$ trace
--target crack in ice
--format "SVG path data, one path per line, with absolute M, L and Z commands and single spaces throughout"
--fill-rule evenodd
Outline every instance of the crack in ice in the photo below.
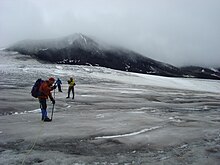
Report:
M 94 139 L 104 139 L 113 138 L 117 138 L 131 136 L 137 135 L 142 133 L 154 130 L 163 127 L 161 126 L 157 126 L 153 127 L 145 129 L 135 132 L 125 134 L 117 135 L 105 136 L 97 137 Z

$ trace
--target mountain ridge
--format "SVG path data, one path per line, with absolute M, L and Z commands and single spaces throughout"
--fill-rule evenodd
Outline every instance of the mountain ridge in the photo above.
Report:
M 18 42 L 11 46 L 6 49 L 7 50 L 17 51 L 18 52 L 25 55 L 29 55 L 36 59 L 41 60 L 48 62 L 61 64 L 80 65 L 87 65 L 100 66 L 118 70 L 140 73 L 157 75 L 161 76 L 176 77 L 192 77 L 199 78 L 216 79 L 220 79 L 219 69 L 217 74 L 207 68 L 202 70 L 195 67 L 185 67 L 179 68 L 169 64 L 154 60 L 128 49 L 118 47 L 100 43 L 80 33 L 76 33 L 71 35 L 59 38 L 54 39 L 36 40 L 25 40 Z

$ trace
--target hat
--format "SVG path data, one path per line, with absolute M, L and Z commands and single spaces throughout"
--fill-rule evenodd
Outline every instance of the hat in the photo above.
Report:
M 47 80 L 54 82 L 56 80 L 52 77 L 51 77 Z

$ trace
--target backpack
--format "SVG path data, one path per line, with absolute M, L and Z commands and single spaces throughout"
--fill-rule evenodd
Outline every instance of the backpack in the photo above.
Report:
M 37 79 L 33 86 L 31 91 L 31 95 L 35 98 L 39 98 L 37 97 L 40 96 L 41 93 L 40 93 L 39 89 L 41 85 L 44 81 L 43 80 L 39 78 L 38 81 Z

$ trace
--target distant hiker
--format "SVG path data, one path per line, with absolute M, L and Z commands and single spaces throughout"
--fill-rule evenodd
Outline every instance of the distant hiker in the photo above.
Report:
M 42 83 L 39 89 L 40 93 L 40 96 L 38 96 L 39 101 L 42 115 L 42 120 L 46 122 L 48 122 L 52 120 L 48 118 L 47 113 L 47 105 L 46 101 L 48 98 L 48 96 L 54 105 L 55 103 L 55 101 L 53 97 L 52 96 L 51 91 L 55 89 L 56 88 L 55 84 L 53 87 L 53 85 L 55 81 L 56 80 L 52 77 Z
M 74 99 L 74 86 L 76 85 L 74 80 L 71 76 L 70 80 L 67 81 L 69 85 L 68 92 L 68 96 L 65 98 L 69 98 L 70 97 L 70 93 L 72 90 L 72 96 L 73 94 L 72 99 Z
M 62 84 L 61 80 L 58 78 L 56 82 L 54 83 L 57 84 L 58 90 L 60 92 L 62 92 L 61 88 L 61 84 Z

